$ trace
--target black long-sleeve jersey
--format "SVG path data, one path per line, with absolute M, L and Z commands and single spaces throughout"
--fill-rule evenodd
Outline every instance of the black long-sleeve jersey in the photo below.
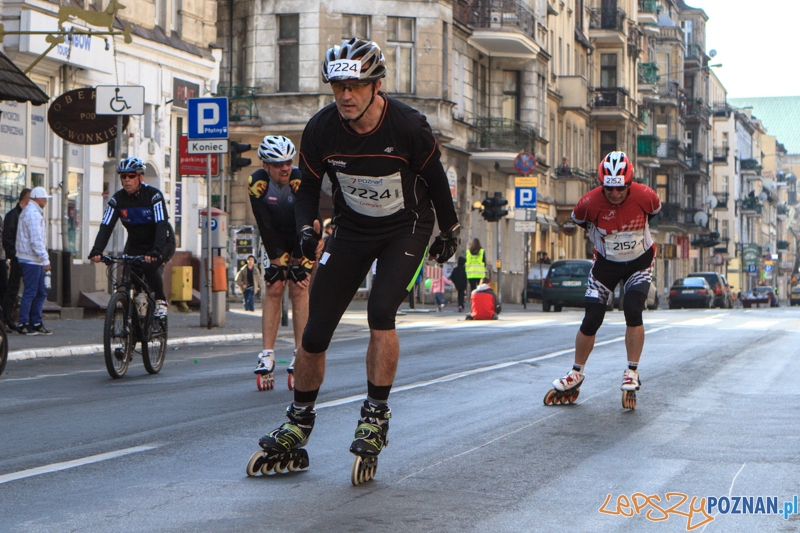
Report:
M 331 178 L 334 209 L 332 223 L 335 237 L 353 240 L 372 240 L 408 234 L 431 235 L 434 224 L 434 207 L 440 230 L 446 231 L 458 222 L 446 175 L 440 161 L 440 151 L 426 118 L 417 111 L 399 101 L 380 94 L 386 103 L 380 121 L 374 130 L 365 134 L 358 134 L 342 120 L 334 103 L 326 106 L 309 121 L 303 133 L 300 154 L 301 183 L 296 195 L 295 212 L 298 230 L 312 223 L 318 209 L 321 186 L 325 173 Z
M 279 185 L 269 178 L 268 172 L 262 168 L 253 173 L 248 180 L 248 190 L 250 202 L 265 249 L 270 259 L 275 259 L 279 256 L 278 249 L 287 246 L 281 242 L 297 243 L 295 215 L 295 192 L 300 184 L 301 174 L 299 168 L 293 167 L 288 184 L 284 186 Z M 283 252 L 292 252 L 290 249 Z
M 3 225 L 2 241 L 5 254 L 7 259 L 14 259 L 16 256 L 16 236 L 19 216 L 21 215 L 22 208 L 18 202 L 15 207 L 7 213 Z
M 165 200 L 160 190 L 142 183 L 136 194 L 129 195 L 123 188 L 116 192 L 109 201 L 105 212 L 93 247 L 89 257 L 101 254 L 106 246 L 118 219 L 120 219 L 128 234 L 128 239 L 126 245 L 126 252 L 139 254 L 152 253 L 161 258 L 167 250 L 167 245 L 170 234 L 170 228 Z

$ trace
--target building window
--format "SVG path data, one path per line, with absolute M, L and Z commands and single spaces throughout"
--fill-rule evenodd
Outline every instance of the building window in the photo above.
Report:
M 474 107 L 473 112 L 475 117 L 488 117 L 488 83 L 487 70 L 486 66 L 481 64 L 475 59 L 473 66 L 473 103 Z
M 415 55 L 414 51 L 415 31 L 415 19 L 402 17 L 387 17 L 387 47 L 385 56 L 387 60 L 387 75 L 385 88 L 389 92 L 404 94 L 413 94 L 415 79 L 414 80 Z
M 353 37 L 365 40 L 371 40 L 371 17 L 367 15 L 342 14 L 342 25 L 341 36 L 342 40 L 348 40 Z
M 502 109 L 502 117 L 506 119 L 519 120 L 519 104 L 520 100 L 519 87 L 519 71 L 503 71 L 503 86 Z
M 610 88 L 617 87 L 617 54 L 601 54 L 601 87 L 606 88 Z
M 299 14 L 278 15 L 279 35 L 278 43 L 279 63 L 279 92 L 299 92 Z
M 601 157 L 605 157 L 609 153 L 617 150 L 617 131 L 600 131 L 600 151 Z
M 668 176 L 660 174 L 656 176 L 656 192 L 659 198 L 662 203 L 666 203 L 668 200 Z

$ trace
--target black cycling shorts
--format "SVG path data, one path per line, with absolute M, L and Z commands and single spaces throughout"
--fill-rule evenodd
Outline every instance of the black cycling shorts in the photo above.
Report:
M 325 351 L 341 318 L 369 271 L 373 263 L 377 259 L 376 273 L 373 278 L 368 303 L 368 321 L 370 329 L 381 330 L 395 330 L 395 318 L 398 308 L 406 298 L 424 262 L 429 236 L 407 235 L 383 240 L 367 241 L 352 241 L 331 237 L 327 239 L 324 252 L 318 263 L 317 271 L 309 294 L 309 316 L 302 340 L 302 346 L 308 353 L 317 353 Z
M 275 240 L 278 256 L 276 257 L 281 258 L 281 266 L 285 267 L 290 266 L 292 259 L 297 260 L 302 259 L 302 250 L 295 234 L 275 232 L 274 238 Z
M 624 291 L 638 291 L 647 295 L 651 284 L 654 264 L 654 248 L 652 247 L 639 258 L 628 262 L 611 262 L 597 252 L 590 270 L 585 300 L 587 304 L 594 304 L 598 303 L 606 305 L 613 299 L 613 290 L 620 281 L 624 281 Z

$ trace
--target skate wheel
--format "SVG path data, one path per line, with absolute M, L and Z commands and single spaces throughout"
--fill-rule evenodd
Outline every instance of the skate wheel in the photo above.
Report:
M 635 391 L 623 391 L 622 400 L 622 404 L 623 408 L 633 410 L 636 406 L 636 395 Z
M 259 391 L 263 391 L 267 390 L 266 387 L 266 383 L 261 374 L 257 374 L 257 388 Z
M 266 457 L 266 452 L 262 451 L 256 451 L 250 459 L 247 465 L 246 470 L 246 474 L 250 477 L 255 476 L 262 468 L 263 459 Z
M 560 395 L 558 398 L 558 400 L 559 404 L 563 405 L 567 403 L 568 403 L 568 396 L 566 395 Z
M 267 378 L 267 390 L 272 390 L 274 387 L 274 377 L 271 376 Z
M 289 392 L 294 390 L 294 379 L 293 374 L 288 374 L 287 384 Z
M 575 402 L 579 396 L 580 392 L 578 391 L 580 390 L 576 391 L 570 396 L 569 403 L 571 404 Z
M 290 460 L 287 465 L 287 469 L 289 472 L 293 472 L 298 469 L 297 468 L 297 467 L 294 460 Z
M 554 397 L 556 396 L 556 392 L 553 388 L 552 390 L 548 391 L 545 396 L 543 400 L 544 405 L 548 406 L 549 405 L 553 405 L 554 401 Z
M 275 467 L 275 471 L 276 473 L 280 473 L 288 469 L 289 464 L 294 462 L 290 459 L 286 459 L 278 462 Z

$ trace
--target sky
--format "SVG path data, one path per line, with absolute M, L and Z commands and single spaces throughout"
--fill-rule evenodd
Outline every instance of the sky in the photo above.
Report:
M 711 60 L 711 64 L 722 63 L 722 67 L 713 70 L 725 87 L 729 98 L 771 96 L 800 96 L 800 63 L 798 55 L 800 51 L 798 26 L 800 22 L 800 0 L 685 0 L 686 4 L 692 7 L 703 9 L 708 17 L 706 36 L 706 53 L 714 48 L 718 54 Z

